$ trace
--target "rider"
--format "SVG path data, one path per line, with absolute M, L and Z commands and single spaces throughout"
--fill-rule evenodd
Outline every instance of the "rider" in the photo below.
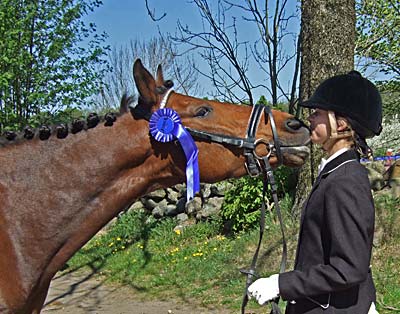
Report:
M 365 140 L 381 133 L 382 110 L 381 97 L 376 87 L 355 70 L 347 74 L 334 76 L 321 83 L 309 100 L 300 105 L 313 110 L 309 118 L 312 142 L 321 146 L 328 156 L 327 160 L 323 160 L 319 168 L 319 174 L 303 209 L 294 270 L 256 280 L 248 289 L 249 296 L 254 298 L 262 305 L 280 296 L 285 300 L 289 301 L 286 310 L 286 314 L 323 313 L 330 308 L 326 313 L 353 313 L 358 314 L 377 313 L 375 309 L 376 293 L 372 277 L 370 265 L 374 226 L 374 207 L 367 172 L 359 161 L 361 156 L 370 155 L 370 150 Z

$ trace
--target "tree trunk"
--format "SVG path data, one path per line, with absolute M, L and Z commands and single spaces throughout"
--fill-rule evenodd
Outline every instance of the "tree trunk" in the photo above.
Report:
M 353 69 L 354 63 L 355 31 L 355 0 L 302 0 L 301 35 L 301 62 L 300 85 L 300 102 L 308 99 L 319 84 L 325 79 L 334 75 L 348 72 Z M 299 172 L 294 206 L 293 211 L 294 216 L 298 216 L 301 210 L 303 204 L 311 189 L 312 184 L 316 178 L 318 165 L 322 156 L 322 151 L 318 147 L 312 146 L 310 159 Z M 299 115 L 304 119 L 309 115 L 308 109 Z

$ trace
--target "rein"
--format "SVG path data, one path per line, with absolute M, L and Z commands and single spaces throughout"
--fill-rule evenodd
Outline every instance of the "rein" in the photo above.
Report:
M 252 259 L 251 265 L 249 270 L 241 270 L 242 273 L 247 275 L 246 284 L 240 313 L 245 314 L 245 308 L 249 300 L 247 292 L 248 288 L 254 280 L 254 278 L 259 278 L 255 270 L 264 232 L 266 211 L 265 206 L 265 198 L 268 185 L 270 186 L 275 208 L 279 221 L 282 235 L 283 247 L 282 257 L 280 267 L 280 273 L 285 272 L 287 257 L 287 248 L 282 217 L 277 194 L 277 188 L 272 168 L 269 162 L 269 158 L 273 155 L 278 159 L 278 165 L 282 164 L 283 159 L 275 122 L 270 107 L 257 104 L 253 106 L 251 114 L 250 115 L 245 138 L 236 137 L 202 131 L 185 127 L 188 132 L 194 137 L 200 139 L 221 144 L 226 144 L 244 149 L 244 155 L 246 160 L 245 166 L 248 173 L 252 178 L 263 174 L 263 192 L 260 221 L 259 225 L 260 231 L 258 244 Z M 264 115 L 265 123 L 270 122 L 273 138 L 273 142 L 271 143 L 261 138 L 256 140 L 256 133 L 263 111 Z M 130 107 L 131 112 L 135 119 L 141 119 L 150 120 L 151 113 L 138 106 Z M 280 310 L 278 305 L 279 297 L 272 301 L 272 314 L 280 314 Z M 160 108 L 164 108 L 173 89 L 169 89 L 165 94 L 160 104 Z M 267 154 L 261 156 L 256 153 L 256 148 L 261 145 L 265 145 Z
M 246 274 L 247 278 L 241 308 L 241 313 L 245 314 L 245 309 L 249 299 L 247 290 L 254 280 L 259 277 L 256 272 L 257 261 L 265 229 L 265 218 L 266 214 L 265 201 L 267 188 L 269 184 L 276 212 L 279 220 L 283 244 L 283 249 L 279 274 L 285 271 L 287 259 L 287 247 L 283 224 L 283 221 L 277 194 L 277 187 L 272 168 L 269 162 L 270 155 L 274 152 L 278 160 L 278 165 L 282 164 L 282 155 L 275 123 L 271 110 L 268 106 L 255 105 L 250 116 L 249 123 L 246 134 L 248 139 L 250 139 L 254 142 L 254 146 L 253 150 L 245 148 L 244 154 L 246 158 L 246 168 L 249 175 L 254 177 L 263 174 L 263 189 L 261 209 L 259 225 L 259 240 L 249 270 L 241 270 L 241 273 Z M 270 123 L 273 136 L 273 144 L 266 142 L 262 139 L 255 140 L 255 135 L 261 116 L 264 109 L 265 119 L 269 118 Z M 260 156 L 256 153 L 255 148 L 260 143 L 266 144 L 269 149 L 267 155 Z M 272 314 L 280 314 L 279 304 L 279 297 L 271 302 L 272 308 Z

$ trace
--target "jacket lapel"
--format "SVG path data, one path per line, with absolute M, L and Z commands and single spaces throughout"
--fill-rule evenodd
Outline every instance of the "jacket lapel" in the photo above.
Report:
M 300 228 L 299 238 L 298 242 L 298 246 L 300 245 L 303 226 L 303 222 L 309 200 L 314 191 L 316 190 L 320 183 L 323 178 L 327 177 L 330 173 L 343 164 L 348 162 L 352 160 L 359 160 L 359 157 L 355 150 L 351 149 L 345 152 L 326 164 L 324 168 L 318 176 L 313 184 L 311 191 L 303 206 L 301 215 Z M 297 253 L 296 255 L 296 263 L 297 261 Z M 298 247 L 297 252 L 298 254 Z

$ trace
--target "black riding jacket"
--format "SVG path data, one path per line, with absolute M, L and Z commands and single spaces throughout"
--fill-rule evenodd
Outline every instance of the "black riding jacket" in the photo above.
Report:
M 319 175 L 303 208 L 297 252 L 294 270 L 279 275 L 279 282 L 280 294 L 284 300 L 289 300 L 286 314 L 328 314 L 332 313 L 343 314 L 367 314 L 371 303 L 375 301 L 375 289 L 370 268 L 371 253 L 374 229 L 374 206 L 366 169 L 360 164 L 357 153 L 353 150 L 348 150 L 328 163 Z

